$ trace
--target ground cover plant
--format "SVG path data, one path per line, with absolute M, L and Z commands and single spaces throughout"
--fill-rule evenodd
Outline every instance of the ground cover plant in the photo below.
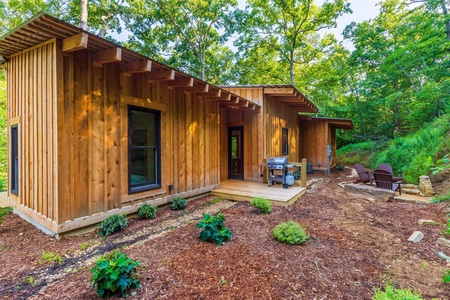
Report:
M 171 206 L 173 210 L 179 210 L 183 209 L 187 206 L 187 202 L 184 198 L 180 197 L 178 197 L 172 200 L 172 204 Z
M 423 300 L 422 296 L 420 294 L 409 289 L 397 289 L 392 286 L 392 285 L 386 285 L 384 292 L 379 289 L 377 289 L 373 297 L 371 298 L 374 300 Z
M 109 297 L 118 292 L 122 297 L 127 295 L 127 291 L 131 289 L 140 287 L 140 283 L 137 277 L 137 270 L 136 268 L 141 266 L 140 262 L 132 260 L 125 253 L 121 253 L 118 249 L 109 254 L 101 257 L 95 262 L 95 266 L 91 270 L 92 277 L 90 281 L 100 297 Z
M 272 211 L 272 204 L 265 198 L 260 197 L 256 197 L 254 198 L 253 198 L 250 204 L 254 207 L 260 212 L 267 214 L 271 213 Z
M 122 215 L 114 214 L 105 219 L 100 225 L 98 232 L 100 236 L 107 236 L 115 232 L 117 232 L 121 230 L 128 225 L 128 222 L 125 214 Z
M 216 216 L 212 216 L 208 214 L 204 214 L 203 219 L 197 223 L 196 228 L 201 228 L 202 230 L 200 233 L 200 239 L 203 241 L 210 241 L 215 243 L 220 246 L 224 242 L 228 241 L 233 235 L 229 229 L 224 226 L 225 217 L 223 214 L 219 214 Z
M 153 206 L 149 204 L 143 204 L 138 210 L 138 216 L 141 218 L 148 219 L 152 219 L 156 218 L 156 213 L 158 209 L 158 207 L 157 206 Z
M 301 244 L 306 242 L 309 238 L 309 237 L 303 227 L 298 223 L 294 221 L 290 221 L 286 222 L 283 222 L 279 224 L 274 228 L 273 233 L 275 238 L 281 242 L 295 245 L 296 244 Z
M 10 214 L 0 226 L 0 262 L 0 299 L 96 299 L 98 295 L 88 282 L 93 275 L 89 273 L 99 255 L 106 255 L 117 248 L 147 268 L 137 268 L 141 288 L 127 291 L 135 299 L 242 299 L 245 294 L 258 299 L 373 299 L 374 289 L 384 287 L 388 277 L 399 287 L 420 291 L 424 299 L 447 300 L 450 293 L 450 284 L 444 284 L 442 277 L 448 268 L 445 260 L 435 254 L 439 252 L 447 253 L 448 248 L 435 243 L 447 226 L 446 202 L 428 205 L 400 202 L 368 201 L 367 196 L 343 191 L 337 184 L 355 179 L 348 168 L 343 171 L 332 170 L 331 174 L 317 173 L 308 175 L 308 180 L 317 181 L 310 190 L 288 208 L 275 207 L 269 217 L 254 212 L 254 208 L 247 203 L 225 200 L 212 204 L 213 196 L 192 200 L 182 214 L 171 209 L 170 205 L 158 207 L 158 218 L 142 221 L 137 218 L 129 219 L 125 234 L 116 234 L 100 239 L 96 232 L 56 240 L 40 231 L 14 214 Z M 200 240 L 196 223 L 207 213 L 214 216 L 222 212 L 226 217 L 225 225 L 229 226 L 235 236 L 221 247 Z M 308 242 L 299 247 L 281 243 L 273 238 L 273 227 L 287 220 L 294 220 L 304 226 L 310 236 Z M 37 262 L 44 250 L 62 254 L 63 264 L 54 263 L 40 266 Z M 412 224 L 423 232 L 425 237 L 419 244 L 406 242 L 413 229 Z M 417 226 L 419 218 L 436 221 L 434 226 Z M 93 244 L 84 250 L 80 251 L 80 244 Z M 28 284 L 27 279 L 31 277 L 34 285 Z
M 55 263 L 62 264 L 63 262 L 63 260 L 60 255 L 49 251 L 42 251 L 41 258 L 38 262 L 39 265 L 44 265 L 42 264 L 51 263 L 49 264 Z
M 446 270 L 442 278 L 444 283 L 450 283 L 450 269 L 448 270 Z

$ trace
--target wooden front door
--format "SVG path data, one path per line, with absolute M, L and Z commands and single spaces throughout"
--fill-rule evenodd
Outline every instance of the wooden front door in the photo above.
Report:
M 229 166 L 228 171 L 229 175 L 229 179 L 237 179 L 244 180 L 244 171 L 243 148 L 244 143 L 243 138 L 243 127 L 241 126 L 239 127 L 229 127 L 228 134 L 228 138 L 229 152 L 228 150 Z

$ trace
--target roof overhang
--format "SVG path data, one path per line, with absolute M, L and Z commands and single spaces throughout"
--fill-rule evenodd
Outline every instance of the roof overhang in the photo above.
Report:
M 355 127 L 353 122 L 351 119 L 331 118 L 320 117 L 316 117 L 305 115 L 300 115 L 299 118 L 301 120 L 311 121 L 313 120 L 325 122 L 330 125 L 334 127 L 334 128 L 343 129 L 353 130 Z
M 299 113 L 301 112 L 306 113 L 318 113 L 319 111 L 318 107 L 312 103 L 309 99 L 296 88 L 292 85 L 237 85 L 235 86 L 223 86 L 223 88 L 228 89 L 249 89 L 262 88 L 265 96 L 275 101 L 283 104 L 287 106 L 293 110 Z
M 7 62 L 10 57 L 25 50 L 54 38 L 62 41 L 63 51 L 67 53 L 82 50 L 91 51 L 94 55 L 94 65 L 101 66 L 106 63 L 120 62 L 123 74 L 130 76 L 135 73 L 145 73 L 149 82 L 162 81 L 168 81 L 168 88 L 182 88 L 185 93 L 194 93 L 200 96 L 219 102 L 220 106 L 228 105 L 236 109 L 255 110 L 261 106 L 256 103 L 240 96 L 175 69 L 130 50 L 96 35 L 90 33 L 45 13 L 41 12 L 0 38 L 0 64 Z

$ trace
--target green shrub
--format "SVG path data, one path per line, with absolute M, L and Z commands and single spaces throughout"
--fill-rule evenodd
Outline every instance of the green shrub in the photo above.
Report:
M 5 191 L 6 189 L 6 180 L 2 178 L 0 178 L 0 192 Z
M 92 287 L 96 288 L 98 296 L 103 297 L 109 297 L 116 293 L 120 293 L 122 297 L 126 295 L 126 291 L 133 288 L 140 288 L 140 283 L 137 277 L 137 269 L 135 268 L 141 266 L 140 262 L 132 260 L 125 254 L 116 249 L 116 250 L 109 254 L 101 257 L 95 262 L 95 266 L 89 271 L 93 275 L 89 282 L 92 283 Z
M 250 204 L 257 209 L 257 210 L 266 214 L 268 214 L 272 212 L 272 205 L 266 198 L 254 197 L 250 203 Z
M 283 222 L 278 225 L 274 228 L 273 233 L 276 239 L 282 242 L 290 244 L 301 244 L 306 242 L 309 238 L 309 237 L 303 228 L 300 224 L 294 221 L 289 221 L 287 222 Z
M 442 278 L 443 278 L 444 283 L 450 283 L 450 269 L 448 269 L 444 274 Z
M 187 201 L 181 197 L 178 197 L 172 200 L 172 210 L 180 210 L 186 207 L 187 205 Z
M 0 207 L 0 225 L 3 221 L 4 217 L 6 217 L 9 213 L 13 211 L 13 207 L 9 206 L 10 207 Z
M 128 225 L 128 222 L 126 218 L 126 213 L 121 216 L 117 214 L 114 214 L 104 220 L 100 225 L 99 230 L 98 232 L 100 236 L 107 236 L 113 233 L 121 230 Z
M 217 243 L 219 245 L 226 241 L 233 236 L 233 235 L 228 228 L 224 226 L 225 217 L 223 214 L 219 214 L 215 217 L 208 214 L 203 215 L 203 219 L 196 224 L 196 228 L 201 228 L 203 229 L 200 234 L 200 239 L 203 241 L 209 241 Z
M 386 285 L 385 290 L 384 292 L 379 289 L 376 290 L 374 296 L 373 294 L 372 300 L 423 300 L 423 299 L 420 294 L 415 292 L 408 289 L 407 290 L 401 289 L 396 289 L 391 285 Z
M 158 209 L 158 207 L 147 204 L 143 204 L 138 210 L 138 216 L 145 219 L 152 219 L 156 218 L 156 213 Z

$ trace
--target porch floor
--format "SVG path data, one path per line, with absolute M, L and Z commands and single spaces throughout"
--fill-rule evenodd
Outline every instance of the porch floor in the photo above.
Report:
M 273 205 L 284 206 L 289 206 L 298 199 L 306 192 L 306 188 L 298 186 L 292 186 L 286 189 L 283 188 L 281 184 L 275 184 L 268 188 L 267 183 L 241 181 L 235 180 L 220 181 L 220 187 L 215 189 L 211 193 L 212 195 L 221 197 L 226 199 L 238 201 L 246 201 L 250 202 L 254 197 L 263 197 L 270 201 Z

